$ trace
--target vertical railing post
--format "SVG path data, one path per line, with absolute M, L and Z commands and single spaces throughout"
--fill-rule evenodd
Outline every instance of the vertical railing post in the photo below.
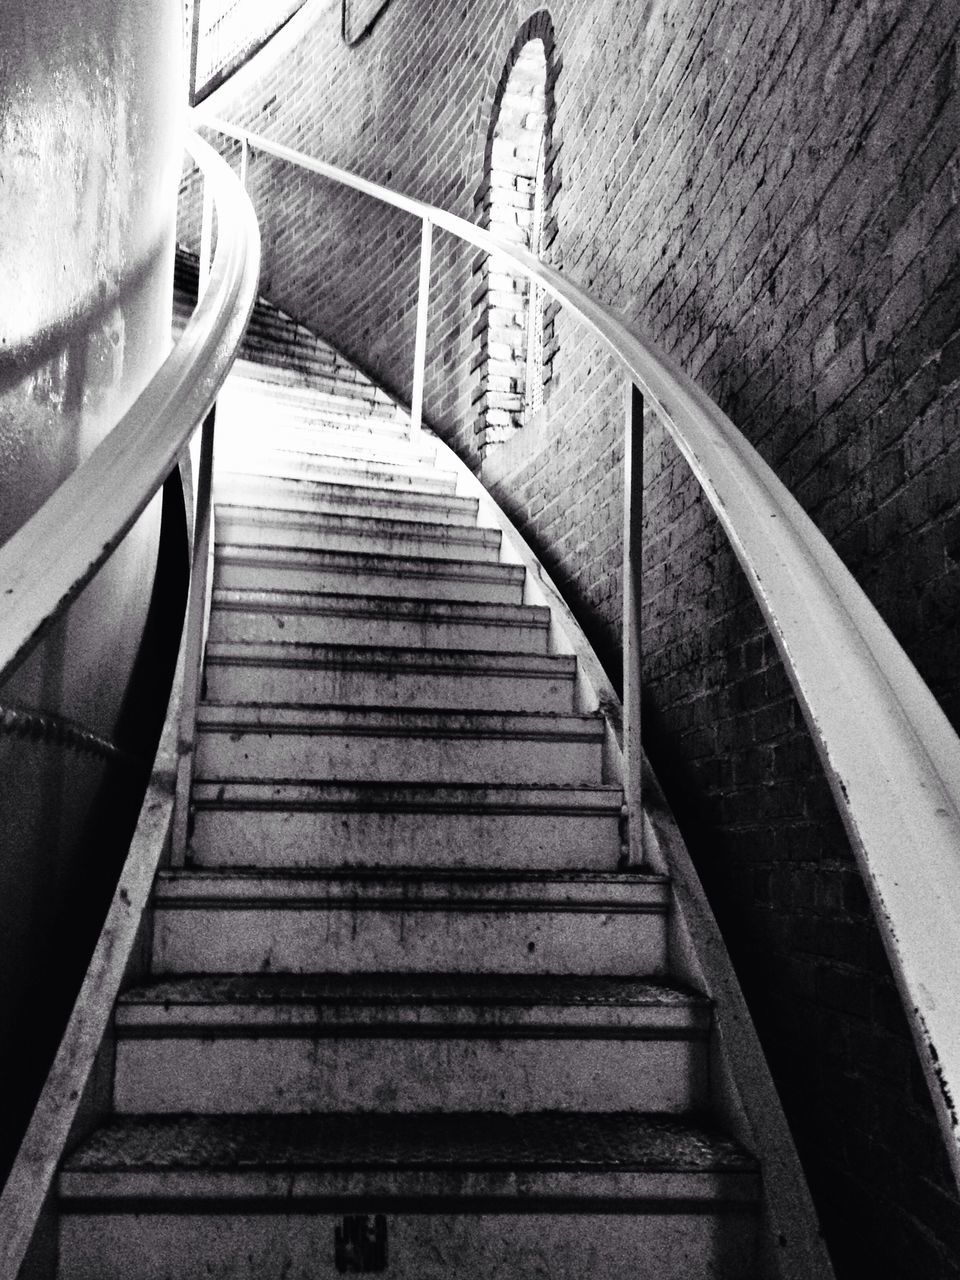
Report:
M 171 847 L 171 864 L 183 866 L 190 834 L 190 799 L 194 767 L 197 709 L 202 696 L 203 663 L 212 592 L 213 564 L 213 512 L 212 489 L 214 438 L 216 408 L 214 404 L 205 418 L 199 437 L 199 451 L 195 434 L 189 447 L 193 463 L 195 501 L 193 551 L 187 607 L 184 678 L 178 745 L 176 789 Z M 209 186 L 205 182 L 199 268 L 198 305 L 208 283 L 213 243 L 213 206 Z
M 411 439 L 416 439 L 422 425 L 422 417 L 426 351 L 427 326 L 432 248 L 432 222 L 425 217 L 422 221 L 421 247 L 412 396 L 411 401 Z
M 202 695 L 203 661 L 212 590 L 213 537 L 212 532 L 212 484 L 214 437 L 216 406 L 212 406 L 204 421 L 201 433 L 199 463 L 195 471 L 195 508 L 193 554 L 187 607 L 184 678 L 178 745 L 177 772 L 171 855 L 172 866 L 183 866 L 190 834 L 190 797 L 193 778 L 197 712 Z
M 623 767 L 628 839 L 627 855 L 630 866 L 643 863 L 641 792 L 642 748 L 641 741 L 641 658 L 640 635 L 643 474 L 643 401 L 640 391 L 630 379 L 625 389 L 624 487 L 623 576 Z

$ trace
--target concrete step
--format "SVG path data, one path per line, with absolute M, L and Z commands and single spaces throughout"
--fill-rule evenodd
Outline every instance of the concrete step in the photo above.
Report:
M 214 867 L 313 868 L 345 866 L 609 871 L 617 866 L 621 851 L 622 790 L 616 786 L 540 787 L 527 784 L 491 785 L 310 782 L 304 783 L 260 781 L 195 781 L 192 794 L 193 826 L 190 855 L 195 865 Z
M 278 404 L 274 399 L 245 394 L 242 401 L 227 401 L 218 417 L 220 443 L 231 449 L 235 447 L 340 448 L 362 446 L 371 456 L 383 450 L 385 457 L 398 461 L 425 461 L 435 456 L 435 446 L 423 440 L 414 452 L 406 427 L 392 419 L 361 410 L 346 397 L 327 396 L 323 405 L 314 408 L 295 404 Z
M 290 511 L 351 515 L 393 520 L 428 520 L 434 523 L 462 526 L 477 525 L 478 500 L 450 495 L 433 495 L 414 491 L 406 492 L 369 486 L 359 487 L 339 483 L 295 478 L 268 478 L 218 470 L 214 486 L 216 505 L 267 507 Z
M 334 393 L 339 397 L 348 396 L 363 409 L 370 404 L 378 416 L 391 417 L 406 424 L 408 416 L 386 393 L 371 385 L 357 370 L 341 361 L 332 370 L 328 360 L 314 357 L 312 352 L 297 351 L 292 361 L 284 351 L 270 351 L 270 344 L 259 340 L 255 349 L 245 350 L 242 346 L 240 356 L 232 367 L 230 377 L 256 384 L 259 389 L 276 387 L 282 392 L 288 389 L 329 391 L 328 378 L 335 378 Z
M 553 785 L 593 783 L 601 780 L 603 727 L 598 716 L 353 707 L 327 707 L 204 703 L 197 712 L 196 776 L 206 779 L 326 779 L 344 781 L 449 782 L 511 782 L 516 780 Z
M 311 448 L 282 448 L 260 442 L 246 446 L 217 444 L 215 471 L 232 468 L 236 473 L 347 484 L 359 488 L 377 488 L 389 491 L 452 494 L 457 490 L 457 476 L 452 473 L 428 467 L 412 455 L 406 459 L 399 455 L 395 461 L 378 457 L 367 448 L 339 446 L 333 443 L 321 448 L 314 441 Z
M 709 1002 L 672 984 L 633 979 L 506 976 L 337 974 L 296 977 L 265 975 L 187 978 L 156 983 L 125 993 L 116 1010 L 115 1109 L 127 1113 L 217 1113 L 229 1097 L 232 1112 L 285 1113 L 289 1112 L 498 1111 L 563 1110 L 684 1112 L 704 1104 L 707 1073 L 706 1044 L 710 1018 Z
M 301 644 L 337 644 L 345 646 L 424 647 L 465 650 L 482 649 L 511 653 L 546 654 L 549 635 L 549 612 L 541 607 L 460 601 L 406 599 L 400 596 L 366 596 L 321 592 L 228 590 L 218 588 L 213 593 L 209 635 L 212 641 L 260 643 L 278 639 Z
M 331 552 L 278 548 L 236 547 L 217 542 L 213 583 L 221 589 L 300 592 L 321 592 L 429 600 L 452 600 L 521 605 L 523 596 L 524 572 L 521 566 L 486 562 L 456 561 L 343 552 Z
M 377 399 L 368 385 L 364 385 L 348 368 L 308 355 L 300 359 L 286 372 L 290 375 L 275 379 L 274 385 L 282 392 L 294 388 L 324 394 L 345 405 L 354 405 L 359 414 L 379 416 L 388 421 L 400 423 L 401 419 L 395 407 L 386 399 Z M 257 357 L 263 357 L 269 361 L 269 371 L 285 372 L 275 359 L 270 359 L 272 343 L 269 337 L 254 335 L 248 329 L 240 358 L 237 362 L 239 375 L 252 381 L 260 388 L 272 381 L 261 377 L 253 378 Z
M 352 707 L 285 706 L 205 703 L 197 711 L 196 776 L 206 779 L 325 779 L 345 781 L 500 782 L 523 781 L 550 784 L 583 784 L 601 780 L 603 725 L 598 716 Z
M 429 438 L 413 444 L 402 434 L 380 428 L 379 420 L 366 420 L 356 415 L 346 415 L 342 419 L 324 418 L 290 412 L 270 420 L 268 424 L 230 411 L 230 416 L 224 415 L 216 441 L 216 466 L 238 467 L 243 460 L 256 454 L 303 454 L 307 457 L 356 462 L 390 472 L 406 466 L 420 475 L 429 474 L 436 460 L 436 445 Z
M 409 420 L 398 408 L 368 386 L 349 380 L 340 394 L 304 385 L 299 375 L 286 379 L 274 369 L 262 373 L 248 367 L 252 362 L 237 363 L 220 394 L 218 404 L 226 414 L 260 419 L 263 426 L 263 415 L 282 415 L 288 412 L 313 415 L 319 418 L 344 419 L 353 427 L 360 420 L 377 421 L 379 431 L 401 439 L 409 434 Z
M 617 1113 L 576 1115 L 553 1113 L 513 1116 L 467 1113 L 434 1115 L 168 1116 L 119 1117 L 93 1135 L 68 1161 L 59 1179 L 61 1280 L 128 1280 L 132 1275 L 183 1280 L 332 1280 L 340 1273 L 385 1270 L 402 1280 L 505 1276 L 579 1280 L 594 1276 L 620 1280 L 742 1280 L 753 1273 L 758 1171 L 753 1159 L 728 1139 L 681 1117 Z
M 160 872 L 154 892 L 153 974 L 428 972 L 658 976 L 664 973 L 669 886 L 665 878 L 634 873 L 543 872 L 344 868 L 316 872 L 217 870 Z
M 389 520 L 329 514 L 319 515 L 292 513 L 272 508 L 221 504 L 217 511 L 217 539 L 237 545 L 268 546 L 414 556 L 458 560 L 497 562 L 499 558 L 500 532 L 492 529 L 454 526 L 415 520 Z
M 274 382 L 281 389 L 306 386 L 319 391 L 354 397 L 360 405 L 371 404 L 396 409 L 389 397 L 375 388 L 354 368 L 348 365 L 329 348 L 306 349 L 295 340 L 283 326 L 269 321 L 265 323 L 255 313 L 245 333 L 241 354 L 241 376 L 251 376 L 249 366 L 260 362 L 267 368 L 258 370 L 256 380 L 259 384 Z M 285 347 L 292 358 L 287 369 L 276 359 L 278 347 Z M 275 371 L 280 375 L 274 380 L 268 376 Z
M 231 370 L 231 381 L 280 398 L 312 391 L 312 384 L 305 384 L 302 375 L 305 361 L 299 361 L 288 369 L 274 363 L 260 367 L 256 361 L 248 360 Z M 334 372 L 363 398 L 393 412 L 399 418 L 406 420 L 409 416 L 387 393 L 375 385 L 360 371 L 332 347 L 314 345 L 314 350 L 305 354 L 312 364 L 328 372 Z M 272 332 L 281 331 L 281 341 L 286 340 L 287 326 L 282 322 L 278 325 L 274 317 L 262 317 L 254 314 L 247 331 L 262 340 Z
M 512 654 L 442 648 L 414 648 L 329 644 L 295 644 L 283 640 L 264 643 L 209 643 L 206 654 L 206 697 L 212 703 L 321 704 L 569 714 L 573 714 L 576 661 L 572 656 Z

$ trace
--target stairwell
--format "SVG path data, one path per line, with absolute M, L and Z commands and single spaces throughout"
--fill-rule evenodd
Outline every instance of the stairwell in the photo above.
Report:
M 162 871 L 154 889 L 151 979 L 121 995 L 115 1013 L 114 1115 L 72 1154 L 60 1173 L 60 1275 L 64 1277 L 314 1277 L 377 1272 L 400 1277 L 747 1277 L 753 1272 L 759 1171 L 753 1158 L 710 1125 L 710 1004 L 667 972 L 668 880 L 620 866 L 622 790 L 605 776 L 603 721 L 579 708 L 576 659 L 550 651 L 550 611 L 524 603 L 524 569 L 500 560 L 500 532 L 483 526 L 429 433 L 411 443 L 403 414 L 335 353 L 276 312 L 261 306 L 218 413 L 215 577 L 187 865 Z

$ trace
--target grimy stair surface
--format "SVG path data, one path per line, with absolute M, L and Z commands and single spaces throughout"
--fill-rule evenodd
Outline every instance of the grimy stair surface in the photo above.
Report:
M 60 1176 L 62 1280 L 323 1277 L 372 1271 L 405 1277 L 681 1280 L 753 1275 L 758 1166 L 709 1123 L 710 1002 L 672 981 L 667 969 L 668 881 L 619 866 L 625 838 L 622 788 L 608 776 L 602 719 L 579 705 L 576 659 L 555 651 L 549 613 L 526 600 L 524 570 L 504 562 L 499 531 L 478 526 L 477 502 L 458 495 L 456 473 L 439 468 L 430 436 L 409 443 L 404 417 L 385 395 L 293 320 L 261 304 L 218 411 L 214 584 L 186 866 L 162 871 L 154 888 L 151 973 L 117 1002 L 113 1116 L 66 1161 Z

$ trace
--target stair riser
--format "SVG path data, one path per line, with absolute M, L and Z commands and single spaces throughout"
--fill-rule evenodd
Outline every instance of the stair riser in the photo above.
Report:
M 342 781 L 461 782 L 483 781 L 490 783 L 524 782 L 557 784 L 597 782 L 602 778 L 601 742 L 495 736 L 483 737 L 426 737 L 328 732 L 314 733 L 225 730 L 221 732 L 202 728 L 197 738 L 197 774 L 205 778 L 234 778 L 333 779 Z
M 195 814 L 191 848 L 197 865 L 285 867 L 307 869 L 345 865 L 395 867 L 413 866 L 524 869 L 615 869 L 620 851 L 619 815 L 605 815 L 469 813 L 328 811 L 200 808 Z
M 522 603 L 523 583 L 484 579 L 411 575 L 395 573 L 345 570 L 340 572 L 290 564 L 273 565 L 268 561 L 241 563 L 220 560 L 215 569 L 214 585 L 224 589 L 327 592 L 356 595 L 361 597 L 382 596 L 406 597 L 424 600 L 440 600 L 517 605 Z
M 661 913 L 503 909 L 418 910 L 408 903 L 327 906 L 322 903 L 274 909 L 266 905 L 231 908 L 222 904 L 169 907 L 160 901 L 155 912 L 154 969 L 155 974 L 289 972 L 475 972 L 606 975 L 662 974 L 665 960 L 665 916 Z
M 548 631 L 543 626 L 503 625 L 494 621 L 431 620 L 427 617 L 357 615 L 347 616 L 331 612 L 287 612 L 278 610 L 215 607 L 211 613 L 210 640 L 231 642 L 264 642 L 283 640 L 291 642 L 392 647 L 457 649 L 463 651 L 480 649 L 514 653 L 543 654 L 547 652 Z
M 489 675 L 479 671 L 472 675 L 359 669 L 259 666 L 207 662 L 206 685 L 208 699 L 215 702 L 322 703 L 419 708 L 455 708 L 465 710 L 552 712 L 569 714 L 573 709 L 573 681 Z
M 477 537 L 468 537 L 472 530 L 464 530 L 461 539 L 444 534 L 437 536 L 419 536 L 413 533 L 381 533 L 374 527 L 364 532 L 338 529 L 334 523 L 325 525 L 319 521 L 308 527 L 300 527 L 295 524 L 269 524 L 257 520 L 241 521 L 226 516 L 217 520 L 217 537 L 220 541 L 240 546 L 289 547 L 306 550 L 325 550 L 369 554 L 384 554 L 489 563 L 497 563 L 499 555 L 498 547 Z
M 367 1111 L 396 1112 L 479 1110 L 521 1112 L 525 1110 L 654 1111 L 678 1112 L 701 1104 L 705 1097 L 706 1064 L 705 1041 L 675 1039 L 477 1038 L 360 1038 L 343 1031 L 339 1038 L 222 1038 L 210 1027 L 205 1038 L 119 1039 L 114 1102 L 119 1111 L 135 1113 L 221 1112 L 226 1097 L 233 1112 Z
M 331 484 L 324 493 L 312 492 L 309 485 L 278 485 L 263 483 L 238 483 L 232 480 L 216 485 L 216 501 L 238 505 L 259 505 L 291 511 L 320 515 L 331 514 L 393 520 L 429 519 L 438 523 L 463 527 L 475 526 L 477 518 L 476 506 L 461 500 L 437 498 L 427 495 L 416 495 L 406 501 L 382 495 L 337 496 Z
M 753 1274 L 754 1216 L 748 1212 L 670 1212 L 648 1202 L 622 1214 L 584 1213 L 390 1213 L 387 1219 L 388 1276 L 401 1280 L 443 1280 L 503 1276 L 547 1280 L 685 1280 L 709 1276 L 740 1280 Z M 191 1203 L 188 1214 L 64 1214 L 61 1220 L 61 1280 L 161 1280 L 173 1276 L 185 1280 L 338 1280 L 334 1240 L 345 1214 L 373 1213 L 389 1206 L 361 1199 L 341 1205 L 338 1212 L 296 1211 L 295 1203 L 279 1204 L 275 1213 L 204 1213 L 201 1203 Z

